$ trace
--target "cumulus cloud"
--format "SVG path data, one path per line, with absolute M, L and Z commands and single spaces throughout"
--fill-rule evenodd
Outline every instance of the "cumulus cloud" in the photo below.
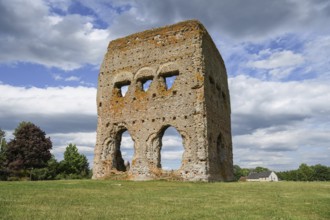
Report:
M 162 159 L 167 160 L 181 160 L 182 158 L 183 150 L 179 151 L 164 151 L 161 156 L 162 156 Z
M 67 82 L 74 81 L 80 81 L 80 78 L 75 76 L 71 76 L 66 78 L 65 77 L 65 81 L 69 81 Z
M 320 36 L 315 38 L 315 39 L 309 41 L 305 44 L 303 53 L 306 58 L 307 63 L 306 65 L 306 69 L 307 73 L 309 73 L 313 75 L 316 75 L 320 77 L 329 79 L 330 77 L 330 64 L 329 60 L 330 54 L 330 35 L 323 35 L 325 36 Z
M 162 140 L 163 144 L 163 149 L 177 148 L 182 147 L 182 140 L 181 136 L 177 135 L 173 135 L 169 136 L 168 134 L 168 136 L 164 136 Z
M 41 64 L 50 67 L 56 67 L 66 70 L 76 69 L 86 64 L 99 65 L 109 40 L 114 38 L 150 28 L 172 23 L 187 19 L 198 19 L 202 21 L 215 38 L 221 37 L 227 41 L 234 39 L 239 39 L 244 42 L 259 39 L 275 38 L 277 36 L 295 31 L 306 32 L 306 26 L 310 33 L 326 31 L 320 28 L 329 17 L 329 3 L 320 1 L 314 3 L 310 0 L 292 1 L 287 0 L 272 2 L 257 0 L 247 3 L 241 0 L 236 0 L 227 2 L 212 0 L 205 4 L 199 1 L 153 1 L 147 0 L 137 1 L 85 1 L 78 3 L 90 9 L 93 13 L 85 14 L 70 13 L 69 7 L 79 2 L 52 0 L 36 0 L 32 2 L 21 0 L 13 0 L 11 1 L 1 1 L 0 6 L 0 24 L 1 32 L 0 36 L 1 46 L 0 62 L 4 63 L 29 62 Z M 97 27 L 101 21 L 107 24 L 103 29 Z M 63 13 L 55 13 L 59 9 Z
M 329 2 L 321 1 L 317 2 L 309 0 L 286 0 L 273 2 L 269 2 L 260 0 L 255 0 L 248 2 L 242 0 L 224 1 L 211 0 L 206 4 L 200 1 L 175 1 L 171 0 L 165 1 L 159 1 L 144 0 L 140 1 L 112 1 L 117 7 L 126 8 L 120 13 L 110 13 L 112 16 L 102 16 L 104 20 L 111 24 L 111 31 L 116 35 L 121 35 L 121 36 L 148 28 L 173 23 L 181 20 L 192 19 L 198 19 L 202 21 L 213 34 L 220 33 L 227 38 L 254 41 L 276 36 L 280 34 L 296 31 L 305 32 L 307 26 L 311 32 L 318 30 L 329 17 Z M 97 10 L 106 11 L 106 7 L 100 7 L 104 1 L 100 3 L 92 3 L 95 1 L 83 1 L 86 6 Z M 102 11 L 101 14 L 106 14 Z
M 258 52 L 260 55 L 266 53 L 270 55 L 265 59 L 263 59 L 256 61 L 250 63 L 251 66 L 256 68 L 267 69 L 272 69 L 284 67 L 290 67 L 300 65 L 304 60 L 303 56 L 299 54 L 297 54 L 291 51 L 286 50 L 282 51 L 277 51 L 273 53 L 272 53 L 268 50 L 267 52 L 263 51 Z
M 51 136 L 52 141 L 54 145 L 59 146 L 65 146 L 71 143 L 81 146 L 88 146 L 93 149 L 95 144 L 96 137 L 96 133 L 95 131 L 93 132 L 78 132 L 58 133 L 52 133 Z
M 73 82 L 79 82 L 81 80 L 80 77 L 75 76 L 63 77 L 59 74 L 52 74 L 52 78 L 57 81 Z
M 134 143 L 131 137 L 127 131 L 125 131 L 122 136 L 121 145 L 121 149 L 126 150 L 128 149 L 133 150 L 134 148 Z
M 50 87 L 46 88 L 26 87 L 18 87 L 2 84 L 0 86 L 0 94 L 5 94 L 0 97 L 0 118 L 2 127 L 9 130 L 13 130 L 20 121 L 32 121 L 47 131 L 47 133 L 59 132 L 82 131 L 95 131 L 96 125 L 96 105 L 94 100 L 96 99 L 96 89 L 87 87 Z
M 329 82 L 325 81 L 312 80 L 308 80 L 301 82 L 296 81 L 284 82 L 263 81 L 258 79 L 240 75 L 229 80 L 231 96 L 233 128 L 234 133 L 239 134 L 244 133 L 248 133 L 257 129 L 276 125 L 278 126 L 292 124 L 298 121 L 311 120 L 316 120 L 319 118 L 327 118 L 329 114 L 328 100 L 330 100 Z
M 328 102 L 330 99 L 330 92 L 329 81 L 317 80 L 306 80 L 302 82 L 295 81 L 291 82 L 271 82 L 245 76 L 239 76 L 229 79 L 231 93 L 233 138 L 234 154 L 235 162 L 251 168 L 257 164 L 279 169 L 293 165 L 297 166 L 304 161 L 313 162 L 312 158 L 309 158 L 310 154 L 307 153 L 304 158 L 299 155 L 305 155 L 305 150 L 308 149 L 312 152 L 316 152 L 320 155 L 330 155 L 328 144 L 330 140 L 329 134 L 330 132 L 330 110 Z M 325 158 L 319 158 L 319 161 L 329 165 L 329 156 Z
M 52 12 L 50 6 L 54 1 L 47 2 L 40 0 L 36 0 L 32 2 L 21 0 L 15 0 L 11 1 L 0 1 L 0 26 L 1 30 L 0 37 L 1 42 L 0 47 L 0 62 L 5 63 L 28 62 L 40 64 L 49 67 L 57 67 L 61 69 L 68 70 L 76 69 L 86 64 L 98 65 L 105 51 L 109 38 L 109 33 L 107 30 L 95 28 L 93 24 L 93 17 L 74 14 L 58 15 Z

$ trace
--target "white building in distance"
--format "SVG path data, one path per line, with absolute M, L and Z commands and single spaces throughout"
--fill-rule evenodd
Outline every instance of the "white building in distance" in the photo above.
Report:
M 266 172 L 254 173 L 250 173 L 247 178 L 247 181 L 254 182 L 269 182 L 278 181 L 278 178 L 274 171 L 267 171 Z

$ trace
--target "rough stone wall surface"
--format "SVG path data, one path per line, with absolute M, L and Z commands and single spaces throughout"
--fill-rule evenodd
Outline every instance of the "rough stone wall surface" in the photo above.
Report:
M 134 156 L 128 172 L 129 178 L 133 180 L 142 180 L 153 179 L 168 173 L 161 168 L 161 157 L 162 137 L 165 130 L 172 125 L 182 136 L 184 151 L 181 163 L 181 167 L 172 174 L 184 180 L 193 181 L 224 181 L 231 180 L 233 175 L 232 149 L 230 119 L 230 104 L 226 70 L 222 59 L 211 38 L 202 24 L 197 21 L 187 21 L 157 29 L 149 30 L 110 42 L 100 70 L 97 96 L 98 116 L 97 139 L 95 150 L 93 173 L 93 178 L 97 179 L 105 177 L 115 171 L 127 171 L 120 150 L 121 136 L 124 131 L 128 131 L 134 142 Z M 167 88 L 165 80 L 170 76 L 177 76 L 171 88 Z M 148 80 L 152 80 L 148 91 L 143 91 L 143 84 Z M 121 86 L 128 86 L 128 90 L 124 97 L 121 93 Z

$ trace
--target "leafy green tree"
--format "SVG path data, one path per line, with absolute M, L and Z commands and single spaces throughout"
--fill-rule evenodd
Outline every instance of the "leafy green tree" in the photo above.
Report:
M 301 181 L 312 181 L 313 174 L 313 170 L 308 165 L 304 163 L 303 163 L 299 166 L 298 171 L 298 180 Z
M 5 130 L 4 132 L 1 128 L 0 131 L 0 150 L 2 150 L 2 148 L 6 146 L 6 142 L 5 137 L 6 135 Z
M 248 174 L 252 171 L 250 169 L 246 168 L 241 168 L 240 166 L 236 165 L 234 165 L 234 174 L 235 180 L 239 180 L 241 177 L 245 177 L 249 175 Z
M 297 170 L 284 171 L 276 173 L 281 180 L 294 181 L 329 181 L 330 179 L 330 167 L 324 166 L 320 164 L 319 164 L 312 166 L 308 166 L 306 163 L 301 164 Z
M 6 153 L 5 153 L 7 148 L 7 144 L 5 138 L 5 133 L 1 128 L 0 130 L 0 180 L 6 180 L 8 175 L 8 172 L 5 165 L 6 159 Z
M 258 173 L 259 173 L 267 171 L 271 171 L 267 168 L 261 167 L 257 166 L 259 167 L 257 167 L 252 171 Z
M 241 173 L 242 171 L 242 176 L 243 176 L 247 177 L 251 171 L 250 169 L 246 168 L 242 168 Z
M 256 172 L 255 169 L 243 168 L 239 167 L 241 166 L 235 165 L 234 166 L 234 176 L 235 180 L 239 180 L 242 177 L 246 177 L 252 172 Z M 265 169 L 267 169 L 266 167 Z
M 51 158 L 48 162 L 47 166 L 48 170 L 48 174 L 47 178 L 48 180 L 52 180 L 55 179 L 55 178 L 59 172 L 59 162 L 56 160 L 54 155 L 53 154 Z
M 320 164 L 316 164 L 318 165 L 311 166 L 311 168 L 313 171 L 313 178 L 312 176 L 313 181 L 330 181 L 330 167 L 324 166 Z
M 236 165 L 233 166 L 234 170 L 234 177 L 236 181 L 240 179 L 243 175 L 242 174 L 242 170 L 240 166 Z
M 62 176 L 64 176 L 64 178 L 84 178 L 88 177 L 89 171 L 89 166 L 88 161 L 85 155 L 79 153 L 77 148 L 76 145 L 70 143 L 66 148 L 65 152 L 64 153 L 64 160 L 61 161 L 59 167 L 60 165 L 60 171 L 62 172 Z
M 287 171 L 277 172 L 278 177 L 280 180 L 293 181 L 298 181 L 299 177 L 298 175 L 298 171 L 296 170 L 289 170 L 291 171 Z
M 0 169 L 4 167 L 3 166 L 5 161 L 5 156 L 6 146 L 5 133 L 1 128 L 0 131 Z
M 45 168 L 33 169 L 32 172 L 31 176 L 32 180 L 54 180 L 58 174 L 59 172 L 59 164 L 55 158 L 54 155 L 52 155 L 50 160 L 47 162 L 47 166 Z
M 8 143 L 6 151 L 6 162 L 9 169 L 14 171 L 23 170 L 30 170 L 34 168 L 43 168 L 47 166 L 47 163 L 51 157 L 50 151 L 52 147 L 52 143 L 49 137 L 47 139 L 45 132 L 41 130 L 38 126 L 30 122 L 21 122 L 15 130 L 14 135 L 15 138 Z

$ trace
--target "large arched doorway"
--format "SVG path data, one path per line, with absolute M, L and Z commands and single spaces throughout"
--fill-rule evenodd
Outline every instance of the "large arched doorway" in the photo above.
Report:
M 131 136 L 127 130 L 124 130 L 123 132 L 119 134 L 121 138 L 120 137 L 119 150 L 120 154 L 125 168 L 120 171 L 128 171 L 130 167 L 134 153 L 134 142 Z
M 180 168 L 182 163 L 182 158 L 184 150 L 182 137 L 178 131 L 174 128 L 174 127 L 170 126 L 165 129 L 165 130 L 161 139 L 161 145 L 160 164 L 162 169 L 165 170 L 176 170 Z

